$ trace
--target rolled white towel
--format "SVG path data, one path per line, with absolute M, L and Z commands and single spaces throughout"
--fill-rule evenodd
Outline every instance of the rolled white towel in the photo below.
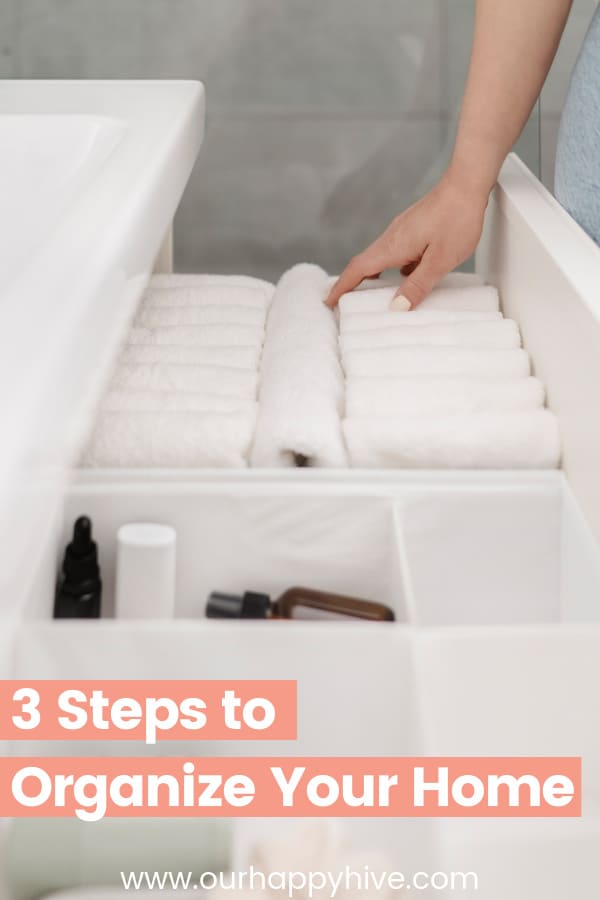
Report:
M 127 345 L 123 350 L 120 357 L 120 364 L 153 364 L 200 365 L 223 366 L 233 368 L 256 370 L 260 360 L 261 348 L 257 346 L 239 347 L 203 347 L 183 345 Z
M 379 417 L 349 418 L 344 423 L 344 431 L 353 467 L 365 468 L 535 469 L 556 468 L 560 460 L 560 439 L 557 419 L 548 409 L 523 412 L 485 413 L 470 415 L 436 416 L 420 416 L 401 418 Z
M 418 308 L 424 311 L 429 311 L 437 309 L 450 309 L 462 311 L 491 312 L 496 312 L 500 310 L 499 295 L 497 289 L 491 286 L 482 286 L 478 287 L 436 287 Z M 393 303 L 391 308 L 395 308 Z
M 150 280 L 150 289 L 159 288 L 173 289 L 186 288 L 195 290 L 216 287 L 222 289 L 238 287 L 259 289 L 270 295 L 274 294 L 275 286 L 272 282 L 252 276 L 239 275 L 180 273 L 154 274 Z
M 343 295 L 339 302 L 339 310 L 342 321 L 345 315 L 356 313 L 366 313 L 389 312 L 391 303 L 399 285 L 385 286 L 378 285 L 377 287 L 365 287 Z
M 523 350 L 490 350 L 450 347 L 435 347 L 431 348 L 417 347 L 385 347 L 377 349 L 349 350 L 344 357 L 344 365 L 347 376 L 452 375 L 522 377 L 530 375 L 530 363 L 528 354 Z
M 128 335 L 127 342 L 132 345 L 169 345 L 214 347 L 219 346 L 228 347 L 251 346 L 258 347 L 262 346 L 264 335 L 264 329 L 258 326 L 230 325 L 182 326 L 165 326 L 150 328 L 137 326 L 132 328 Z
M 376 312 L 356 312 L 346 313 L 340 316 L 340 333 L 358 332 L 393 327 L 397 328 L 468 324 L 481 323 L 497 323 L 503 320 L 502 314 L 498 312 L 448 311 L 441 310 L 425 311 L 419 307 L 408 315 L 402 316 L 387 309 Z
M 150 390 L 179 392 L 190 391 L 232 395 L 239 399 L 252 400 L 256 398 L 258 382 L 258 372 L 226 367 L 158 364 L 134 364 L 132 365 L 118 365 L 109 388 L 113 390 Z
M 427 347 L 460 347 L 502 349 L 515 349 L 521 346 L 520 330 L 512 319 L 488 322 L 476 322 L 460 324 L 430 325 L 415 327 L 392 326 L 387 328 L 346 333 L 341 336 L 340 342 L 343 353 L 355 349 L 416 346 Z
M 460 288 L 477 287 L 486 285 L 483 277 L 474 273 L 452 272 L 444 278 L 437 284 L 436 288 Z M 353 293 L 368 290 L 386 288 L 393 288 L 395 293 L 397 291 L 404 279 L 400 274 L 389 276 L 363 280 L 348 296 L 352 296 Z M 330 278 L 329 288 L 333 287 L 337 280 L 337 276 Z
M 250 408 L 256 412 L 256 403 L 252 401 L 243 401 L 232 395 L 203 392 L 183 391 L 178 392 L 123 389 L 113 389 L 108 392 L 102 402 L 102 410 L 106 412 L 122 412 L 126 411 L 137 412 L 226 412 L 230 413 Z
M 143 300 L 142 308 L 192 308 L 216 306 L 222 307 L 231 306 L 263 310 L 268 309 L 272 295 L 272 291 L 258 287 L 245 287 L 240 285 L 216 284 L 209 284 L 203 287 L 150 287 Z
M 543 384 L 536 378 L 492 378 L 437 375 L 423 378 L 409 377 L 349 377 L 346 384 L 346 416 L 350 418 L 364 416 L 397 416 L 467 414 L 482 412 L 513 411 L 540 408 L 544 406 L 545 392 Z
M 179 326 L 232 325 L 246 325 L 264 327 L 266 313 L 265 309 L 241 306 L 225 305 L 215 305 L 208 306 L 188 306 L 184 307 L 156 306 L 143 306 L 136 316 L 135 325 L 140 327 Z
M 91 467 L 138 468 L 176 468 L 245 467 L 254 432 L 255 414 L 252 408 L 241 412 L 232 413 L 156 412 L 105 412 L 100 415 L 90 444 L 84 456 L 83 464 Z
M 430 311 L 436 309 L 450 311 L 498 312 L 500 308 L 498 291 L 494 287 L 482 285 L 464 286 L 447 286 L 440 285 L 434 289 L 426 300 L 415 311 Z M 340 300 L 340 311 L 342 315 L 353 312 L 376 312 L 387 311 L 391 309 L 398 286 L 379 287 L 345 294 Z M 410 309 L 409 304 L 401 297 L 396 301 L 397 311 L 406 311 Z
M 261 372 L 260 409 L 251 460 L 253 467 L 282 467 L 298 465 L 311 465 L 327 467 L 344 467 L 348 463 L 341 428 L 341 417 L 344 401 L 344 381 L 340 362 L 335 316 L 324 304 L 329 282 L 327 274 L 317 266 L 299 265 L 284 274 L 277 287 L 269 315 Z

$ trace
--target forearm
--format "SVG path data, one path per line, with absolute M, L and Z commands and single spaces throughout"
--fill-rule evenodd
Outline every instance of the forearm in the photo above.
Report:
M 486 193 L 493 187 L 505 158 L 524 127 L 543 85 L 553 60 L 572 4 L 572 0 L 477 0 L 475 30 L 471 62 L 454 151 L 449 170 L 466 187 Z

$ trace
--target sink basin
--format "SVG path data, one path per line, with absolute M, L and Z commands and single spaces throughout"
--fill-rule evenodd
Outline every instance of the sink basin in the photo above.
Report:
M 69 203 L 90 181 L 126 132 L 125 122 L 114 119 L 77 115 L 25 115 L 0 115 L 0 194 L 2 201 L 0 212 L 0 229 L 11 236 L 0 261 L 0 290 L 5 288 L 10 278 L 18 273 L 20 267 L 27 267 L 31 255 L 68 207 Z
M 40 560 L 50 556 L 66 475 L 78 456 L 94 408 L 180 200 L 203 139 L 205 108 L 203 85 L 194 82 L 10 81 L 0 81 L 0 227 L 2 246 L 0 265 L 0 538 L 3 559 L 12 561 L 0 569 L 0 615 L 13 615 L 31 593 L 30 572 L 40 572 Z

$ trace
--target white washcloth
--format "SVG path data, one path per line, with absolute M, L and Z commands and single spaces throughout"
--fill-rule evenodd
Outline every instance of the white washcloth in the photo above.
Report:
M 215 287 L 223 289 L 238 287 L 259 289 L 270 295 L 274 294 L 275 287 L 273 283 L 253 276 L 237 275 L 178 273 L 169 273 L 167 274 L 154 274 L 150 280 L 150 289 L 159 288 L 173 289 L 186 288 L 195 290 Z
M 243 401 L 232 395 L 203 392 L 182 391 L 178 392 L 122 389 L 113 389 L 108 392 L 102 403 L 102 410 L 106 412 L 189 412 L 234 412 L 245 409 L 252 408 L 256 413 L 256 404 L 250 401 Z
M 319 267 L 300 264 L 283 275 L 276 290 L 267 324 L 267 332 L 261 372 L 260 409 L 251 461 L 254 467 L 283 467 L 297 464 L 327 467 L 343 467 L 348 464 L 341 428 L 341 418 L 344 402 L 344 382 L 340 362 L 335 316 L 324 304 L 329 282 L 327 274 Z
M 424 311 L 439 309 L 451 309 L 461 311 L 492 312 L 500 311 L 499 295 L 497 289 L 491 286 L 481 286 L 479 287 L 441 287 L 435 288 L 419 307 Z
M 342 296 L 339 302 L 339 311 L 342 318 L 346 315 L 354 313 L 366 313 L 389 312 L 391 303 L 399 286 L 381 286 L 375 287 L 363 287 Z
M 136 316 L 135 325 L 140 327 L 177 326 L 236 325 L 244 325 L 264 327 L 266 315 L 265 309 L 241 306 L 219 305 L 210 306 L 188 306 L 184 307 L 156 306 L 143 306 Z
M 100 415 L 89 447 L 82 463 L 90 467 L 141 468 L 165 467 L 170 468 L 245 467 L 254 432 L 255 416 L 253 409 L 237 413 L 151 412 L 105 412 Z
M 344 357 L 344 366 L 348 376 L 449 375 L 492 376 L 517 377 L 530 375 L 530 364 L 528 354 L 523 350 L 488 350 L 467 348 L 441 347 L 426 348 L 422 347 L 384 347 L 377 349 L 349 350 Z
M 445 310 L 423 311 L 420 307 L 404 316 L 386 309 L 378 312 L 354 312 L 342 314 L 340 318 L 340 333 L 356 332 L 393 327 L 399 328 L 466 324 L 499 322 L 503 321 L 501 312 L 443 311 Z
M 436 286 L 438 288 L 459 288 L 476 287 L 485 285 L 485 281 L 483 277 L 474 273 L 452 272 L 440 281 Z M 360 291 L 381 288 L 393 288 L 396 292 L 404 279 L 399 273 L 396 275 L 363 280 L 353 291 Z M 338 281 L 337 276 L 330 278 L 329 289 Z
M 266 873 L 279 872 L 295 872 L 307 875 L 316 872 L 330 873 L 361 872 L 369 871 L 379 880 L 385 881 L 385 874 L 394 871 L 391 861 L 379 851 L 361 847 L 360 851 L 351 849 L 346 839 L 342 826 L 336 820 L 303 820 L 301 824 L 285 823 L 277 829 L 273 835 L 258 842 L 250 852 L 248 862 L 257 871 Z M 347 885 L 342 878 L 335 895 L 338 900 L 391 900 L 395 892 L 385 885 L 378 890 L 376 885 L 364 888 L 356 884 L 356 879 L 349 878 Z M 292 894 L 293 900 L 321 900 L 330 895 L 330 889 L 310 890 L 308 877 L 304 885 L 297 884 Z M 275 900 L 278 891 L 274 890 L 266 895 Z M 222 892 L 218 900 L 225 900 Z
M 239 399 L 252 400 L 256 398 L 258 382 L 258 373 L 252 371 L 226 367 L 160 364 L 135 364 L 131 365 L 119 365 L 114 374 L 110 389 L 125 390 L 150 390 L 180 392 L 186 391 L 203 392 L 232 395 Z
M 431 311 L 436 309 L 449 311 L 498 312 L 500 308 L 498 291 L 495 287 L 481 285 L 477 286 L 437 286 L 429 296 L 415 311 Z M 378 312 L 390 310 L 398 286 L 372 288 L 357 291 L 344 295 L 340 300 L 339 306 L 341 314 L 356 312 Z M 405 303 L 402 308 L 408 309 Z
M 213 365 L 244 369 L 257 370 L 262 350 L 259 346 L 237 347 L 197 347 L 185 345 L 127 345 L 120 355 L 120 364 L 152 364 L 201 365 Z
M 560 459 L 560 438 L 556 417 L 548 410 L 536 410 L 527 412 L 485 413 L 471 415 L 437 416 L 418 416 L 410 418 L 370 417 L 347 419 L 344 423 L 344 430 L 352 465 L 359 468 L 537 469 L 558 467 Z
M 231 307 L 267 311 L 269 306 L 269 295 L 264 291 L 254 288 L 228 288 L 224 290 L 215 284 L 203 289 L 179 288 L 154 288 L 148 291 L 143 300 L 141 309 L 194 309 L 212 307 L 227 308 Z
M 350 377 L 346 384 L 346 414 L 348 418 L 364 416 L 381 416 L 402 417 L 418 415 L 440 415 L 534 409 L 543 407 L 545 400 L 544 385 L 536 378 L 473 378 L 458 376 L 437 375 L 423 378 L 399 377 Z
M 250 346 L 259 347 L 263 345 L 264 331 L 260 326 L 229 325 L 183 326 L 145 327 L 133 327 L 128 336 L 128 343 L 134 345 L 173 345 L 214 347 L 218 346 L 229 347 Z
M 403 347 L 410 346 L 433 347 L 460 347 L 502 349 L 515 349 L 521 346 L 520 332 L 515 322 L 511 320 L 502 320 L 495 322 L 477 322 L 461 324 L 433 325 L 426 325 L 419 327 L 392 326 L 388 328 L 346 333 L 341 336 L 340 342 L 343 354 L 351 350 L 384 347 Z

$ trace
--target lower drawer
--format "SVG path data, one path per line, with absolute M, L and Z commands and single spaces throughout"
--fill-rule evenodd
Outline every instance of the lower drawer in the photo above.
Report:
M 197 741 L 149 749 L 126 742 L 86 744 L 78 751 L 87 755 L 138 755 L 145 752 L 192 757 L 244 755 L 287 756 L 541 755 L 583 756 L 585 777 L 584 818 L 579 822 L 562 821 L 346 820 L 341 827 L 359 852 L 376 849 L 402 871 L 466 868 L 479 874 L 486 899 L 506 896 L 508 858 L 520 860 L 512 874 L 512 897 L 538 897 L 531 873 L 543 872 L 549 898 L 564 896 L 556 888 L 576 866 L 582 886 L 592 882 L 600 823 L 600 722 L 596 699 L 600 667 L 600 559 L 561 474 L 444 473 L 353 478 L 303 472 L 297 478 L 226 476 L 81 474 L 65 502 L 64 540 L 75 515 L 91 515 L 101 550 L 107 619 L 89 622 L 50 622 L 50 595 L 43 616 L 18 628 L 11 674 L 16 678 L 297 679 L 299 684 L 299 738 L 297 742 L 232 744 Z M 175 620 L 131 621 L 112 619 L 116 528 L 135 518 L 171 523 L 178 531 L 178 594 Z M 295 583 L 377 599 L 394 607 L 397 619 L 393 624 L 317 622 L 214 622 L 202 618 L 208 591 L 258 589 L 275 595 Z M 232 862 L 242 865 L 250 845 L 262 834 L 278 834 L 294 822 L 236 821 Z M 9 748 L 16 755 L 72 755 L 73 744 L 26 742 Z M 562 848 L 549 861 L 548 847 Z

